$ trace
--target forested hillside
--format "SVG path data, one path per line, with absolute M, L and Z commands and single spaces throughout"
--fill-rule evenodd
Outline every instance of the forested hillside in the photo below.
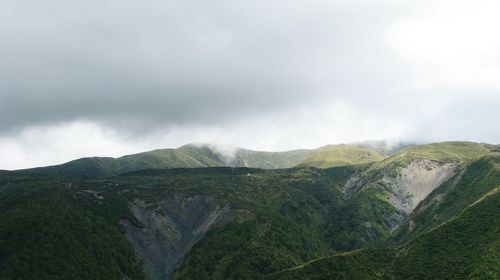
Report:
M 53 168 L 0 173 L 0 279 L 308 279 L 498 279 L 500 263 L 500 191 L 500 157 L 496 146 L 462 142 L 450 142 L 410 147 L 377 161 L 323 168 L 304 166 L 276 170 L 236 167 L 146 169 L 110 176 L 53 172 Z M 328 162 L 336 162 L 334 154 L 328 153 Z M 87 167 L 73 166 L 79 172 Z

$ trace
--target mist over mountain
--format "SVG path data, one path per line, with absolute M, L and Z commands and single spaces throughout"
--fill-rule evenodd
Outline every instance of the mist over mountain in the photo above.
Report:
M 196 143 L 184 145 L 175 149 L 162 149 L 124 156 L 118 158 L 100 157 L 82 158 L 59 165 L 29 169 L 24 171 L 34 172 L 88 176 L 111 176 L 133 171 L 149 169 L 185 168 L 227 166 L 232 167 L 244 167 L 270 169 L 289 168 L 297 166 L 312 166 L 324 168 L 337 166 L 367 163 L 381 160 L 385 157 L 405 147 L 414 145 L 405 143 L 390 144 L 380 141 L 370 141 L 361 143 L 329 145 L 314 149 L 305 149 L 277 152 L 256 151 L 224 145 Z
M 98 0 L 70 1 L 0 0 L 0 280 L 173 280 L 350 279 L 355 280 L 500 279 L 500 35 L 500 0 L 376 0 L 290 0 L 216 1 L 188 0 Z

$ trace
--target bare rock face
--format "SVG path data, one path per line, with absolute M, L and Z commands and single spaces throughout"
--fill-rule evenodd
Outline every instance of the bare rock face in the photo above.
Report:
M 385 175 L 383 179 L 391 186 L 392 192 L 390 199 L 391 203 L 394 205 L 406 215 L 410 214 L 417 206 L 424 199 L 435 189 L 454 175 L 458 163 L 444 163 L 428 160 L 420 160 L 411 162 L 408 166 L 402 168 L 397 176 L 392 178 Z
M 395 207 L 396 211 L 393 217 L 387 217 L 391 230 L 397 228 L 430 193 L 435 189 L 455 175 L 459 163 L 446 163 L 424 159 L 412 160 L 407 166 L 389 165 L 375 172 L 358 174 L 353 175 L 347 182 L 344 187 L 344 191 L 347 196 L 351 196 L 366 187 L 371 186 L 375 186 L 381 189 L 388 194 L 388 201 Z
M 140 200 L 135 200 L 131 207 L 134 215 L 144 226 L 139 228 L 126 220 L 120 221 L 126 230 L 126 236 L 145 263 L 145 267 L 152 280 L 170 279 L 173 272 L 193 245 L 203 237 L 214 225 L 227 219 L 230 211 L 229 206 L 220 206 L 213 198 L 199 195 L 188 197 L 174 195 L 164 199 L 155 205 L 146 203 Z

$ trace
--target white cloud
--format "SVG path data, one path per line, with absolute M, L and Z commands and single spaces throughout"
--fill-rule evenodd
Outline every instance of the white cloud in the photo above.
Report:
M 149 148 L 148 145 L 140 141 L 134 142 L 124 141 L 125 139 L 119 138 L 111 129 L 106 129 L 98 124 L 86 121 L 77 121 L 70 123 L 65 123 L 47 126 L 33 127 L 29 127 L 24 129 L 17 134 L 8 136 L 0 137 L 0 169 L 16 169 L 48 165 L 62 163 L 74 159 L 86 156 L 116 156 L 140 151 L 140 149 Z
M 469 94 L 492 94 L 493 90 L 497 96 L 500 89 L 500 52 L 500 38 L 498 34 L 500 2 L 491 0 L 481 0 L 477 1 L 432 1 L 432 3 L 424 3 L 422 8 L 410 15 L 397 20 L 388 28 L 387 39 L 392 50 L 401 60 L 408 67 L 414 71 L 412 87 L 429 90 L 435 94 L 438 89 L 449 89 L 456 90 L 466 89 L 470 90 Z
M 139 137 L 128 138 L 121 135 L 112 128 L 88 121 L 78 121 L 55 125 L 25 128 L 20 133 L 0 138 L 0 152 L 1 156 L 0 169 L 16 169 L 57 164 L 81 157 L 92 156 L 110 156 L 114 157 L 159 148 L 176 147 L 190 142 L 214 144 L 226 154 L 230 154 L 235 146 L 261 150 L 284 150 L 300 148 L 314 148 L 330 143 L 353 142 L 362 139 L 400 139 L 408 134 L 408 130 L 403 123 L 383 117 L 374 118 L 347 105 L 337 105 L 332 107 L 326 106 L 322 107 L 306 108 L 235 121 L 222 126 L 204 126 L 172 127 Z

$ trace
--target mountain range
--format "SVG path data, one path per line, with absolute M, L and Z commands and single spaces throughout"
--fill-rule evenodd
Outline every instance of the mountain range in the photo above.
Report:
M 163 149 L 116 158 L 85 158 L 54 166 L 0 172 L 0 279 L 462 279 L 500 279 L 500 145 L 466 142 L 447 142 L 419 145 L 404 144 L 392 146 L 373 142 L 280 152 L 263 152 L 237 148 L 228 153 L 214 146 L 189 144 L 175 149 Z
M 353 164 L 366 163 L 381 160 L 387 155 L 404 147 L 411 146 L 411 144 L 401 144 L 389 146 L 382 142 L 366 142 L 348 145 L 330 145 L 314 149 L 303 149 L 280 152 L 273 152 L 257 151 L 240 148 L 222 148 L 216 145 L 204 144 L 188 144 L 175 149 L 160 149 L 116 158 L 106 157 L 91 157 L 78 159 L 59 165 L 31 169 L 22 171 L 34 173 L 74 175 L 92 177 L 97 176 L 111 176 L 139 170 L 152 169 L 182 168 L 217 167 L 245 167 L 267 169 L 291 168 L 299 165 L 320 167 L 322 168 Z

